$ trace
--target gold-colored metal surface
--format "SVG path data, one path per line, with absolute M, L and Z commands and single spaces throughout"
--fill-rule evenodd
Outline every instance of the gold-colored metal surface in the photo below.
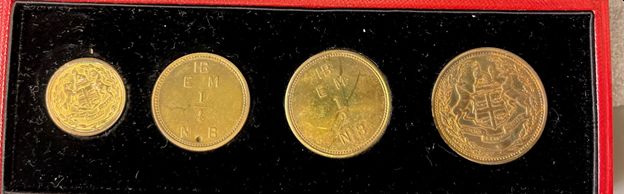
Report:
M 384 77 L 373 62 L 361 54 L 344 50 L 328 50 L 315 55 L 308 59 L 297 69 L 291 79 L 286 92 L 285 103 L 285 109 L 288 122 L 292 131 L 296 137 L 305 147 L 320 155 L 332 158 L 345 158 L 354 156 L 368 149 L 378 141 L 385 131 L 391 112 L 391 96 L 388 85 Z
M 109 128 L 118 120 L 122 113 L 125 105 L 126 97 L 124 84 L 121 77 L 113 67 L 101 60 L 93 58 L 80 58 L 68 62 L 59 68 L 53 75 L 48 84 L 45 97 L 47 110 L 53 122 L 62 130 L 70 134 L 77 136 L 91 136 L 99 134 L 105 131 Z
M 467 159 L 480 164 L 503 164 L 514 160 L 525 154 L 538 140 L 544 128 L 547 115 L 547 99 L 544 87 L 538 76 L 528 63 L 513 53 L 497 48 L 478 48 L 464 52 L 450 61 L 439 75 L 434 87 L 432 97 L 432 111 L 436 126 L 444 141 L 457 153 Z
M 192 151 L 204 151 L 213 150 L 222 146 L 229 142 L 239 133 L 245 122 L 249 113 L 250 101 L 249 89 L 245 79 L 237 67 L 230 61 L 218 55 L 209 53 L 193 53 L 182 57 L 171 63 L 160 75 L 154 87 L 152 95 L 152 111 L 156 124 L 163 135 L 172 143 L 184 149 Z

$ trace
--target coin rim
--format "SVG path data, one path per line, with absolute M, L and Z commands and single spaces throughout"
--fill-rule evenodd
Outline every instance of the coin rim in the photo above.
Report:
M 88 137 L 97 135 L 102 133 L 106 131 L 116 124 L 119 119 L 123 113 L 125 109 L 126 103 L 126 91 L 125 84 L 122 77 L 115 68 L 114 68 L 108 63 L 100 59 L 89 57 L 84 57 L 69 61 L 64 64 L 55 71 L 48 82 L 46 89 L 45 99 L 46 107 L 48 114 L 53 122 L 58 128 L 67 133 L 74 136 L 83 137 Z M 66 70 L 71 67 L 84 63 L 88 63 L 92 62 L 99 65 L 108 70 L 112 73 L 115 78 L 116 84 L 120 84 L 121 88 L 121 94 L 120 107 L 115 114 L 114 119 L 110 119 L 106 125 L 90 132 L 84 132 L 73 129 L 73 127 L 63 124 L 60 120 L 56 114 L 55 115 L 50 107 L 51 94 L 50 91 L 52 84 L 57 81 L 59 75 Z
M 178 58 L 169 64 L 167 66 L 160 74 L 156 82 L 155 83 L 152 91 L 151 104 L 152 115 L 158 129 L 169 142 L 171 142 L 178 147 L 189 151 L 198 152 L 211 151 L 220 148 L 233 140 L 240 132 L 247 121 L 250 109 L 250 93 L 248 85 L 244 76 L 237 66 L 227 59 L 217 54 L 205 52 L 198 52 L 194 53 L 191 53 Z M 173 72 L 175 68 L 192 59 L 206 59 L 218 61 L 220 65 L 222 65 L 229 69 L 239 81 L 243 95 L 243 109 L 238 121 L 237 125 L 230 129 L 231 133 L 220 141 L 207 146 L 191 146 L 179 141 L 175 138 L 169 135 L 164 126 L 164 121 L 161 122 L 162 118 L 158 117 L 157 113 L 159 109 L 156 105 L 158 104 L 155 100 L 159 95 L 160 87 L 162 86 L 164 77 L 163 76 L 165 71 Z
M 439 130 L 437 130 L 444 141 L 449 147 L 459 155 L 468 160 L 476 163 L 488 165 L 496 165 L 508 163 L 521 157 L 534 147 L 534 146 L 540 138 L 544 130 L 546 124 L 548 112 L 548 103 L 547 96 L 544 85 L 539 76 L 528 62 L 519 56 L 509 51 L 494 47 L 481 47 L 479 48 L 474 48 L 467 51 L 463 52 L 452 59 L 447 63 L 439 74 L 434 85 L 431 97 L 432 115 L 434 119 L 435 127 Z M 507 56 L 525 67 L 529 73 L 535 80 L 538 90 L 541 90 L 542 101 L 544 105 L 542 110 L 543 112 L 541 120 L 541 124 L 535 134 L 523 148 L 514 153 L 507 156 L 500 160 L 494 158 L 489 161 L 476 158 L 463 153 L 461 149 L 456 148 L 455 144 L 449 143 L 450 142 L 439 127 L 438 120 L 436 116 L 435 96 L 438 91 L 438 84 L 445 73 L 452 66 L 456 66 L 456 62 L 466 56 L 472 54 L 479 52 L 490 52 L 499 53 Z
M 305 146 L 308 150 L 325 157 L 338 159 L 354 157 L 372 148 L 381 138 L 385 132 L 390 121 L 392 110 L 392 95 L 389 88 L 389 85 L 385 77 L 381 71 L 373 61 L 364 55 L 354 51 L 339 49 L 329 49 L 316 54 L 310 57 L 301 64 L 292 75 L 287 88 L 284 103 L 284 107 L 288 124 L 292 132 L 298 141 Z M 344 54 L 353 56 L 355 59 L 359 59 L 364 62 L 364 65 L 369 68 L 378 79 L 382 88 L 386 104 L 386 110 L 383 116 L 382 122 L 376 130 L 376 136 L 369 141 L 369 142 L 358 148 L 345 151 L 347 154 L 338 154 L 325 152 L 311 145 L 300 135 L 291 115 L 292 113 L 289 103 L 292 96 L 292 88 L 296 78 L 302 75 L 302 71 L 313 61 L 326 55 L 336 55 L 338 54 Z

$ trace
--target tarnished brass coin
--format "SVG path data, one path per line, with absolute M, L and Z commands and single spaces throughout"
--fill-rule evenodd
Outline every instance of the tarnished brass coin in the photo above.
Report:
M 384 77 L 373 62 L 361 54 L 344 50 L 328 50 L 315 55 L 308 59 L 297 69 L 291 79 L 286 92 L 285 101 L 285 109 L 288 122 L 292 131 L 300 142 L 310 150 L 320 155 L 332 158 L 344 158 L 354 156 L 368 149 L 378 141 L 386 129 L 391 113 L 391 96 L 388 85 Z
M 122 113 L 125 105 L 126 97 L 124 84 L 121 77 L 113 67 L 101 60 L 93 58 L 80 58 L 68 62 L 62 66 L 54 73 L 49 82 L 46 91 L 46 107 L 53 122 L 62 130 L 70 134 L 77 136 L 91 136 L 96 135 L 105 131 L 109 128 L 118 120 Z
M 250 102 L 249 88 L 242 74 L 232 62 L 218 55 L 209 53 L 192 53 L 184 56 L 169 64 L 159 77 L 154 87 L 152 95 L 152 113 L 159 130 L 169 141 L 181 148 L 191 151 L 206 151 L 218 148 L 226 144 L 238 134 L 246 121 L 249 112 Z
M 544 128 L 547 115 L 547 99 L 544 87 L 538 76 L 528 63 L 513 53 L 497 48 L 478 48 L 464 52 L 450 61 L 439 75 L 434 87 L 432 97 L 432 111 L 436 126 L 444 141 L 456 152 L 467 159 L 477 163 L 486 164 L 502 164 L 515 160 L 527 152 L 538 140 Z

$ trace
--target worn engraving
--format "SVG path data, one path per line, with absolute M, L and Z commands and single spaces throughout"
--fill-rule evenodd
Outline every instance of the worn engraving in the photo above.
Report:
M 291 80 L 287 90 L 285 106 L 288 121 L 295 136 L 309 149 L 324 156 L 335 158 L 342 158 L 354 156 L 370 148 L 382 135 L 388 122 L 390 111 L 390 94 L 385 80 L 372 61 L 357 53 L 341 50 L 330 50 L 318 54 L 305 61 L 299 68 Z

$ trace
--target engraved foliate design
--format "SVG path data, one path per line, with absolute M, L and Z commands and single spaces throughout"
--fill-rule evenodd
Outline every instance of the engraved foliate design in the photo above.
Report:
M 98 134 L 104 131 L 113 125 L 120 116 L 124 108 L 126 95 L 123 82 L 119 74 L 107 63 L 98 59 L 92 58 L 81 58 L 69 62 L 65 64 L 54 73 L 47 87 L 46 94 L 46 105 L 49 113 L 54 123 L 65 132 L 78 136 L 89 136 Z
M 451 60 L 440 74 L 433 91 L 432 102 L 435 124 L 443 138 L 451 148 L 464 157 L 475 162 L 485 164 L 502 164 L 518 158 L 528 151 L 535 143 L 542 133 L 546 121 L 547 107 L 546 95 L 542 84 L 539 78 L 532 68 L 523 60 L 512 53 L 497 48 L 481 48 L 468 51 Z

